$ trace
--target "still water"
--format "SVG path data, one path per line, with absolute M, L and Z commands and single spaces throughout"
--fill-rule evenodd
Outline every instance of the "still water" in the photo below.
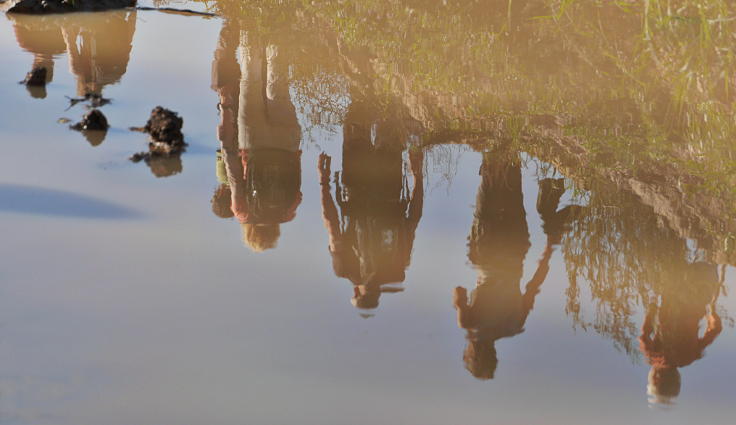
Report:
M 215 18 L 145 11 L 119 11 L 37 17 L 6 14 L 0 21 L 0 259 L 0 424 L 507 424 L 734 423 L 735 379 L 733 209 L 730 135 L 733 96 L 704 74 L 732 69 L 697 39 L 699 59 L 688 62 L 693 83 L 680 88 L 669 74 L 695 47 L 666 38 L 673 34 L 686 39 L 688 28 L 640 34 L 658 8 L 648 9 L 645 18 L 622 6 L 547 11 L 548 1 L 535 1 L 511 10 L 509 2 L 386 2 L 172 2 L 167 5 L 217 13 Z M 187 151 L 180 156 L 132 163 L 128 157 L 147 148 L 147 135 L 128 130 L 143 125 L 156 104 L 182 115 Z M 107 132 L 77 132 L 68 128 L 93 106 L 104 112 L 111 126 Z M 36 65 L 48 68 L 46 87 L 27 87 L 17 83 Z M 644 66 L 641 51 L 656 55 L 660 69 Z M 708 41 L 723 52 L 716 27 Z M 575 13 L 590 19 L 571 25 Z

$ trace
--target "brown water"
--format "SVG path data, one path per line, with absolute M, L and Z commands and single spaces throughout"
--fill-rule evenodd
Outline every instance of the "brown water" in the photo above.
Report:
M 572 7 L 550 18 L 544 0 L 509 9 L 508 2 L 390 2 L 172 3 L 168 5 L 217 12 L 221 18 L 129 11 L 38 17 L 8 15 L 0 21 L 0 236 L 0 424 L 201 424 L 513 424 L 668 423 L 731 424 L 734 419 L 734 276 L 731 141 L 732 95 L 705 74 L 731 71 L 730 62 L 706 54 L 724 47 L 714 26 L 707 45 L 679 27 L 642 37 L 642 27 L 658 9 L 653 5 L 642 22 L 638 9 Z M 147 148 L 147 135 L 127 130 L 144 124 L 152 107 L 160 104 L 182 115 L 187 151 L 179 157 L 132 163 L 126 158 Z M 63 118 L 76 122 L 95 103 L 112 125 L 107 132 L 73 132 Z M 36 64 L 51 70 L 45 88 L 27 88 L 17 83 Z M 677 61 L 695 51 L 685 86 L 678 86 Z M 661 68 L 651 68 L 648 53 L 656 56 Z

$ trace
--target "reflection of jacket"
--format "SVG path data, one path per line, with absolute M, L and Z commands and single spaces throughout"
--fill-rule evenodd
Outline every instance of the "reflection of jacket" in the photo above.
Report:
M 297 208 L 302 199 L 301 186 L 301 151 L 292 152 L 275 149 L 262 148 L 240 151 L 242 161 L 243 177 L 233 194 L 236 200 L 233 205 L 233 212 L 241 223 L 264 224 L 277 224 L 291 221 L 295 217 Z
M 349 279 L 353 284 L 374 286 L 404 282 L 406 269 L 409 265 L 415 234 L 422 208 L 422 188 L 415 185 L 414 193 L 410 195 L 407 181 L 404 175 L 402 154 L 404 147 L 401 140 L 384 134 L 382 122 L 373 126 L 373 118 L 360 102 L 354 102 L 349 109 L 345 122 L 342 172 L 341 179 L 343 186 L 336 194 L 343 224 L 340 232 L 332 241 L 333 268 L 337 276 Z M 378 133 L 372 141 L 371 132 Z
M 132 41 L 135 30 L 136 16 L 136 11 L 116 11 L 93 15 L 77 14 L 65 16 L 63 21 L 62 28 L 67 50 L 69 54 L 69 62 L 71 70 L 77 79 L 77 95 L 82 96 L 88 93 L 100 94 L 104 86 L 118 82 L 126 72 L 132 46 Z
M 650 311 L 646 319 L 645 328 L 640 339 L 640 349 L 652 365 L 666 367 L 684 367 L 701 358 L 706 347 L 711 344 L 720 332 L 720 326 L 708 328 L 701 338 L 699 324 L 706 315 L 706 306 L 713 300 L 720 288 L 715 266 L 703 263 L 690 264 L 679 279 L 668 282 L 661 290 L 661 304 L 655 311 Z
M 66 50 L 66 46 L 63 39 L 58 17 L 33 16 L 9 14 L 8 17 L 13 21 L 16 40 L 21 48 L 34 54 L 39 55 L 47 59 L 52 59 L 54 55 L 63 54 Z

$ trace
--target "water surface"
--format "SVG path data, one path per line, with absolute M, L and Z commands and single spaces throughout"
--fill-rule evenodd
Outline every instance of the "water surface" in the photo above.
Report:
M 218 13 L 220 18 L 128 11 L 38 17 L 6 16 L 0 21 L 0 136 L 3 152 L 0 163 L 0 424 L 142 423 L 357 424 L 540 423 L 732 423 L 734 368 L 733 232 L 732 95 L 715 76 L 733 70 L 725 52 L 728 8 L 703 7 L 710 36 L 698 42 L 697 18 L 686 0 L 676 12 L 630 5 L 558 7 L 542 0 L 508 8 L 509 2 L 300 2 L 221 2 L 168 4 Z M 156 104 L 181 114 L 188 150 L 179 157 L 132 163 L 127 157 L 147 149 L 147 135 L 127 130 L 143 124 Z M 81 133 L 67 128 L 93 106 L 104 112 L 112 128 L 104 133 Z M 17 84 L 34 65 L 50 70 L 44 89 Z

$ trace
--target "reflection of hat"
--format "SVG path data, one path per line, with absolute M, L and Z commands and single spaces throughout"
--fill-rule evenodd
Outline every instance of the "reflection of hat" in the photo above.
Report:
M 679 370 L 675 367 L 652 367 L 649 373 L 648 378 L 647 392 L 650 404 L 667 405 L 673 404 L 680 392 L 681 386 L 681 380 Z
M 469 337 L 467 346 L 463 358 L 466 368 L 475 378 L 482 380 L 488 380 L 493 379 L 498 362 L 495 346 L 492 341 L 483 341 Z
M 389 293 L 402 292 L 404 289 L 400 287 L 377 285 L 370 284 L 368 285 L 359 284 L 354 286 L 354 295 L 351 299 L 351 303 L 354 307 L 365 310 L 369 310 L 377 308 L 379 304 L 379 298 L 382 293 Z

